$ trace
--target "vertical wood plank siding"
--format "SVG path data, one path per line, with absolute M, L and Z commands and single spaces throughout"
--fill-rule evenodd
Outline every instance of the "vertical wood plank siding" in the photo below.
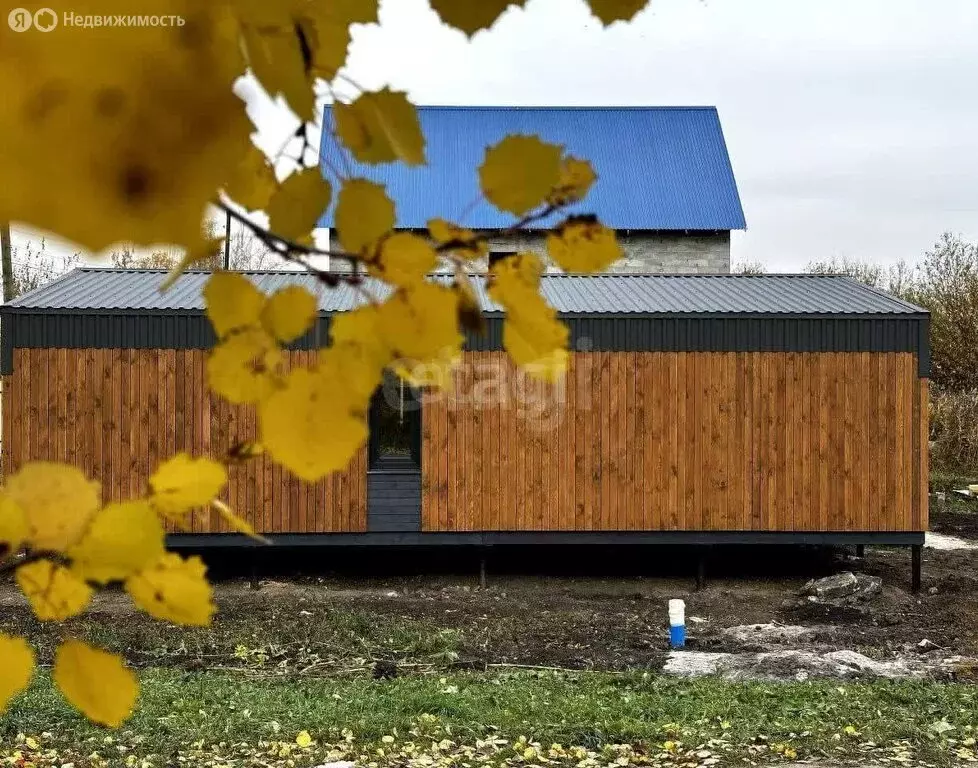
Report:
M 574 353 L 565 383 L 554 387 L 529 380 L 513 368 L 503 352 L 470 352 L 449 396 L 428 395 L 423 410 L 422 525 L 425 531 L 540 530 L 921 531 L 927 528 L 927 381 L 918 378 L 916 356 L 910 353 L 616 352 Z
M 253 407 L 231 405 L 210 393 L 206 387 L 205 350 L 141 349 L 38 349 L 15 349 L 13 374 L 4 380 L 3 426 L 4 472 L 13 472 L 26 461 L 42 459 L 71 462 L 102 482 L 104 498 L 118 500 L 141 494 L 154 467 L 164 458 L 182 450 L 194 455 L 221 454 L 236 442 L 257 437 L 257 421 Z M 231 468 L 225 501 L 263 533 L 366 531 L 366 448 L 357 453 L 346 470 L 309 485 L 262 457 Z M 213 512 L 199 511 L 192 516 L 191 533 L 226 532 L 228 527 Z M 308 364 L 309 351 L 290 351 L 293 364 Z
M 928 527 L 928 381 L 917 377 L 917 361 L 912 353 L 596 352 L 572 354 L 567 380 L 551 387 L 516 371 L 503 352 L 470 352 L 449 396 L 426 396 L 422 421 L 422 526 L 425 531 L 540 530 L 922 531 Z M 232 406 L 207 392 L 202 350 L 16 349 L 13 374 L 4 381 L 3 466 L 8 473 L 30 459 L 71 461 L 101 480 L 106 498 L 123 499 L 140 493 L 157 462 L 179 450 L 202 456 L 257 436 L 254 408 Z M 263 458 L 232 468 L 226 501 L 263 532 L 357 532 L 366 530 L 366 449 L 344 471 L 310 486 Z M 220 532 L 227 529 L 214 513 L 194 515 L 192 533 Z M 310 352 L 292 351 L 291 361 L 304 364 Z

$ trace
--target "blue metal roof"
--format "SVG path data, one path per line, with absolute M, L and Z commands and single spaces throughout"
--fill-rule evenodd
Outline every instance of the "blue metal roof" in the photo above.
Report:
M 568 153 L 590 160 L 599 177 L 587 198 L 571 210 L 597 214 L 606 225 L 619 229 L 686 230 L 726 230 L 747 228 L 716 108 L 710 107 L 419 107 L 419 117 L 426 140 L 427 165 L 411 168 L 399 164 L 363 165 L 342 157 L 331 133 L 332 115 L 327 105 L 320 157 L 323 174 L 332 177 L 331 166 L 385 184 L 397 208 L 398 227 L 421 228 L 432 216 L 451 218 L 477 230 L 508 227 L 515 218 L 498 210 L 480 196 L 477 171 L 486 148 L 512 133 L 535 134 L 547 141 L 563 145 Z M 322 216 L 319 227 L 333 226 L 333 207 Z
M 639 275 L 635 274 L 571 275 L 550 274 L 543 276 L 541 290 L 544 297 L 561 315 L 613 315 L 644 314 L 667 315 L 901 315 L 926 313 L 922 308 L 839 275 Z M 143 270 L 79 268 L 0 307 L 0 313 L 23 311 L 203 311 L 203 288 L 211 272 L 187 271 L 164 294 L 159 290 L 168 273 L 164 270 Z M 319 310 L 326 313 L 347 311 L 362 303 L 362 295 L 346 284 L 329 289 L 307 272 L 293 271 L 244 272 L 263 292 L 270 293 L 288 285 L 303 285 L 318 296 Z M 472 280 L 483 311 L 501 311 L 488 296 L 483 275 Z M 390 289 L 367 277 L 367 290 L 381 297 Z M 449 282 L 450 276 L 441 274 L 437 279 Z

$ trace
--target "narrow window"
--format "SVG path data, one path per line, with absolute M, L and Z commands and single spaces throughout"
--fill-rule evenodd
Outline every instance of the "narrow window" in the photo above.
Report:
M 386 373 L 383 384 L 379 387 L 372 400 L 370 415 L 370 469 L 398 468 L 403 470 L 408 464 L 420 469 L 420 427 L 421 405 L 419 393 L 394 374 Z

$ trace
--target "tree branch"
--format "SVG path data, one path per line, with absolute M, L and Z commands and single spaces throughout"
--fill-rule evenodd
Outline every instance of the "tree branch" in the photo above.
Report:
M 17 557 L 17 552 L 5 552 L 2 558 L 0 558 L 0 576 L 9 573 L 24 565 L 47 559 L 62 565 L 66 565 L 70 563 L 61 553 L 54 551 L 40 550 L 38 551 L 29 551 L 21 557 Z

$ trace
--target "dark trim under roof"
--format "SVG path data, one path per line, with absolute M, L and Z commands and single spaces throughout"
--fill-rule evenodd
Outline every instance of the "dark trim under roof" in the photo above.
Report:
M 635 351 L 916 352 L 920 376 L 929 376 L 929 315 L 918 307 L 845 278 L 830 276 L 718 276 L 618 275 L 585 276 L 551 275 L 543 279 L 543 292 L 569 327 L 572 351 Z M 0 373 L 11 373 L 14 348 L 132 348 L 207 349 L 216 341 L 204 312 L 200 292 L 209 272 L 191 272 L 181 277 L 170 291 L 158 293 L 165 271 L 80 269 L 1 308 Z M 266 292 L 298 282 L 320 292 L 320 318 L 316 326 L 293 346 L 310 350 L 327 344 L 331 315 L 353 307 L 356 295 L 348 286 L 331 291 L 303 272 L 247 273 Z M 502 349 L 502 315 L 486 296 L 481 282 L 477 286 L 487 319 L 485 336 L 468 336 L 468 350 Z

